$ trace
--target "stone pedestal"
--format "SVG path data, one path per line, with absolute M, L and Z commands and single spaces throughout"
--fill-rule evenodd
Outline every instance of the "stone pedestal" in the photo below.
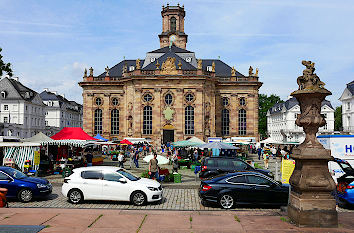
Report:
M 328 170 L 328 161 L 332 160 L 329 149 L 327 151 L 317 139 L 316 135 L 319 127 L 325 126 L 326 122 L 321 112 L 321 104 L 325 97 L 332 93 L 324 88 L 324 84 L 315 73 L 314 63 L 310 61 L 301 61 L 307 67 L 303 72 L 303 76 L 298 77 L 297 82 L 299 85 L 299 89 L 291 94 L 297 99 L 300 105 L 301 114 L 296 118 L 296 124 L 303 128 L 306 137 L 303 143 L 293 150 L 291 157 L 295 160 L 295 168 L 290 179 L 291 190 L 288 208 L 288 216 L 298 227 L 338 227 L 338 216 L 336 210 L 336 200 L 330 195 L 336 186 Z

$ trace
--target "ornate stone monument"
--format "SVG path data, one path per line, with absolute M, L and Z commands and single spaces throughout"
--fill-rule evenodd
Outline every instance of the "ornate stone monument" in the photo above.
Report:
M 324 84 L 315 73 L 314 63 L 310 61 L 301 61 L 307 67 L 303 72 L 303 76 L 298 77 L 297 82 L 299 86 L 298 90 L 290 94 L 299 101 L 301 113 L 297 118 L 296 123 L 299 127 L 303 127 L 306 137 L 303 143 L 293 150 L 293 155 L 291 156 L 296 162 L 295 168 L 290 180 L 291 187 L 290 200 L 288 207 L 288 216 L 297 226 L 304 227 L 338 227 L 338 219 L 335 199 L 330 195 L 336 186 L 328 170 L 328 161 L 332 159 L 330 151 L 325 149 L 319 142 L 316 137 L 316 133 L 318 132 L 318 128 L 324 126 L 326 122 L 324 118 L 320 113 L 321 109 L 321 104 L 325 97 L 332 93 L 324 88 Z

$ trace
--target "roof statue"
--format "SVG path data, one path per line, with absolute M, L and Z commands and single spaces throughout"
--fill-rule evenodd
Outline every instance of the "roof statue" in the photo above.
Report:
M 108 65 L 105 69 L 106 73 L 107 78 L 109 75 L 109 68 Z
M 162 63 L 161 70 L 161 74 L 173 75 L 178 73 L 176 67 L 175 63 L 176 59 L 177 58 L 168 57 L 165 62 Z
M 93 77 L 93 68 L 91 66 L 89 70 L 90 72 L 90 77 Z
M 87 69 L 85 67 L 84 74 L 85 79 L 87 76 Z
M 179 60 L 178 67 L 178 69 L 181 69 L 182 65 L 181 60 Z
M 255 77 L 259 77 L 258 76 L 259 69 L 257 67 L 256 70 Z
M 128 65 L 124 64 L 123 69 L 123 73 L 127 73 L 127 66 Z
M 212 72 L 215 72 L 215 62 L 213 60 L 212 67 Z
M 160 65 L 158 61 L 158 59 L 156 63 L 156 68 L 157 70 L 160 69 Z
M 250 66 L 249 71 L 249 76 L 253 76 L 254 75 L 252 66 Z
M 202 70 L 202 59 L 198 59 L 198 63 L 197 68 L 198 70 Z
M 325 84 L 321 81 L 320 80 L 316 73 L 314 73 L 315 69 L 315 66 L 314 68 L 315 63 L 308 61 L 303 60 L 302 63 L 302 64 L 307 68 L 303 70 L 303 75 L 298 77 L 297 80 L 298 86 L 299 84 L 299 89 L 297 90 L 311 91 L 309 90 L 320 91 L 326 90 L 324 87 Z
M 141 66 L 140 68 L 140 59 L 137 59 L 136 62 L 136 69 L 139 70 L 140 70 Z
M 231 76 L 234 76 L 232 77 L 236 76 L 236 70 L 233 65 L 231 72 Z

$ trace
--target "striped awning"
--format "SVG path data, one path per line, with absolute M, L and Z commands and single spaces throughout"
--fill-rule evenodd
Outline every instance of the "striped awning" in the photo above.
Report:
M 95 142 L 97 141 L 78 140 L 49 140 L 51 141 L 46 141 L 40 142 L 42 146 L 43 145 L 66 145 L 78 147 L 85 147 L 95 145 Z
M 28 160 L 32 161 L 32 166 L 33 164 L 34 156 L 35 152 L 33 151 L 39 151 L 39 147 L 26 146 L 24 147 L 5 147 L 4 150 L 4 161 L 10 159 L 23 171 L 24 171 L 24 165 L 26 160 Z M 37 170 L 38 169 L 38 165 L 36 165 L 35 167 L 34 165 L 34 170 Z

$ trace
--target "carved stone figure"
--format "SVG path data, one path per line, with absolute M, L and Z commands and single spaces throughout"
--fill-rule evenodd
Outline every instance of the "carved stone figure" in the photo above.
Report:
M 106 77 L 110 76 L 109 75 L 109 68 L 108 65 L 105 69 L 106 73 Z
M 90 74 L 90 77 L 93 77 L 93 68 L 91 66 L 89 70 Z
M 231 70 L 231 76 L 234 76 L 232 77 L 236 76 L 236 68 L 235 70 L 234 65 Z
M 156 63 L 156 68 L 157 70 L 160 69 L 160 65 L 158 61 L 158 59 Z
M 316 73 L 314 73 L 315 69 L 315 63 L 310 62 L 312 61 L 307 61 L 303 60 L 302 63 L 307 68 L 303 70 L 303 75 L 298 77 L 297 82 L 299 86 L 299 90 L 318 90 L 323 89 L 325 84 L 322 82 L 320 80 Z
M 123 73 L 127 73 L 127 65 L 125 63 L 123 66 Z
M 128 123 L 128 135 L 131 136 L 133 132 L 133 106 L 132 102 L 129 102 L 128 105 L 128 119 L 127 117 Z
M 181 69 L 182 65 L 181 60 L 179 60 L 178 67 L 178 69 Z
M 87 69 L 85 67 L 84 74 L 84 78 L 88 77 L 87 76 Z
M 136 62 L 136 69 L 139 70 L 141 69 L 140 64 L 140 59 L 137 59 Z
M 257 77 L 258 77 L 258 74 L 259 70 L 260 69 L 256 68 L 256 72 L 254 76 Z
M 198 70 L 202 70 L 202 59 L 198 59 L 198 63 L 197 68 Z
M 162 63 L 161 70 L 161 74 L 173 75 L 178 73 L 176 68 L 175 61 L 177 59 L 170 57 L 168 57 L 165 62 Z
M 215 72 L 215 62 L 213 60 L 212 67 L 212 72 Z
M 250 66 L 249 69 L 249 76 L 253 76 L 254 75 L 252 66 Z

